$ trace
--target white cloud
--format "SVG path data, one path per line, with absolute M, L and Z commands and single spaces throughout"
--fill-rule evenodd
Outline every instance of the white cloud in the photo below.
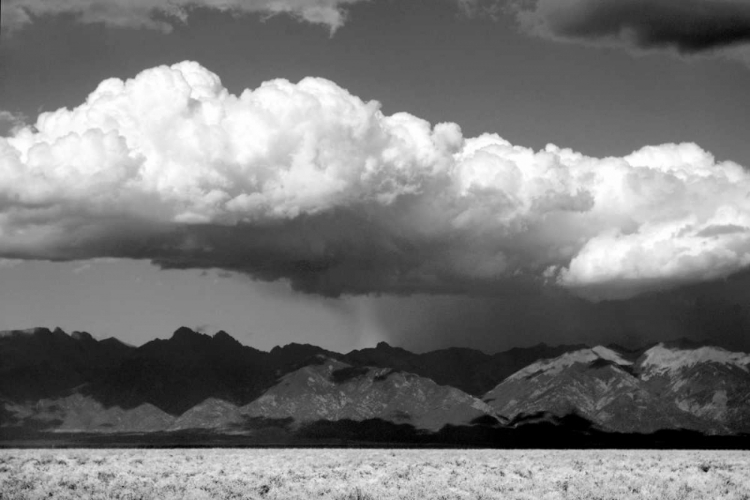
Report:
M 348 6 L 365 0 L 53 0 L 3 0 L 2 30 L 6 33 L 12 33 L 33 22 L 34 17 L 67 14 L 75 16 L 76 20 L 83 23 L 103 23 L 111 27 L 156 29 L 166 32 L 171 31 L 176 23 L 187 23 L 191 10 L 197 8 L 211 9 L 236 15 L 251 14 L 271 15 L 286 14 L 307 22 L 327 26 L 332 32 L 344 25 Z
M 551 145 L 540 151 L 513 145 L 493 133 L 465 139 L 456 123 L 432 125 L 407 113 L 384 116 L 377 102 L 364 102 L 328 80 L 309 77 L 296 84 L 283 80 L 270 81 L 238 96 L 230 94 L 215 75 L 194 62 L 148 69 L 129 81 L 104 80 L 80 107 L 41 114 L 35 124 L 0 140 L 0 258 L 75 260 L 102 257 L 150 259 L 165 267 L 221 268 L 268 280 L 287 279 L 298 289 L 325 294 L 387 292 L 415 292 L 492 294 L 513 280 L 530 280 L 563 286 L 590 297 L 618 297 L 726 276 L 750 265 L 750 174 L 734 162 L 720 162 L 693 143 L 649 146 L 622 158 L 595 158 Z

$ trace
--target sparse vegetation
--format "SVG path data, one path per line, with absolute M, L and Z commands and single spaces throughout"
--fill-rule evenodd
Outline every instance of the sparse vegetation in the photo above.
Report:
M 70 499 L 157 499 L 161 500 L 194 499 L 340 499 L 344 500 L 419 499 L 540 499 L 647 499 L 680 500 L 701 499 L 750 500 L 750 451 L 612 451 L 480 450 L 282 449 L 114 450 L 0 450 L 0 496 L 3 500 Z

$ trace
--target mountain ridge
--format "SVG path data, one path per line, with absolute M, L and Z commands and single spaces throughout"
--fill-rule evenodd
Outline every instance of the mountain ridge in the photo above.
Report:
M 667 428 L 689 429 L 710 434 L 750 432 L 750 355 L 730 352 L 720 347 L 703 346 L 692 349 L 681 348 L 679 344 L 658 343 L 642 353 L 633 361 L 626 360 L 610 349 L 601 346 L 568 353 L 556 358 L 538 361 L 513 374 L 487 393 L 484 400 L 494 408 L 499 416 L 512 420 L 528 414 L 548 412 L 559 417 L 577 412 L 604 429 L 621 432 L 650 432 Z
M 381 342 L 374 347 L 338 353 L 308 344 L 292 343 L 265 351 L 244 345 L 223 330 L 210 335 L 181 326 L 167 339 L 155 339 L 135 348 L 113 338 L 98 340 L 88 333 L 41 328 L 0 332 L 0 430 L 31 428 L 57 432 L 87 433 L 180 432 L 193 429 L 232 434 L 257 431 L 258 422 L 282 422 L 285 429 L 336 429 L 340 427 L 316 427 L 316 422 L 354 422 L 343 426 L 348 429 L 357 422 L 382 422 L 432 432 L 458 425 L 468 429 L 513 427 L 573 421 L 571 414 L 597 432 L 654 432 L 662 430 L 687 429 L 706 434 L 750 433 L 750 377 L 750 355 L 679 340 L 632 349 L 615 346 L 551 346 L 544 344 L 492 354 L 460 347 L 417 353 Z M 540 420 L 532 415 L 549 415 Z

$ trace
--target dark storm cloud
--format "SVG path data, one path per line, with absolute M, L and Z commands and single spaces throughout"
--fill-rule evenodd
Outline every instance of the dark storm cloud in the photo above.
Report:
M 150 260 L 165 268 L 222 269 L 267 281 L 286 280 L 297 290 L 329 296 L 345 294 L 410 293 L 501 296 L 524 288 L 562 288 L 594 300 L 626 297 L 724 277 L 750 267 L 750 217 L 750 174 L 737 163 L 720 161 L 693 143 L 648 146 L 624 157 L 593 158 L 552 144 L 539 151 L 514 145 L 492 133 L 466 139 L 456 123 L 434 125 L 407 113 L 384 115 L 378 102 L 365 102 L 328 80 L 308 77 L 296 84 L 283 80 L 272 80 L 236 96 L 223 87 L 218 76 L 193 62 L 148 69 L 130 80 L 107 79 L 79 107 L 41 114 L 33 127 L 24 127 L 0 140 L 0 258 L 67 260 L 108 257 Z
M 533 34 L 553 39 L 624 47 L 635 51 L 670 50 L 686 55 L 702 53 L 735 47 L 750 42 L 750 3 L 745 0 L 538 0 L 516 2 L 512 4 L 522 28 Z
M 287 281 L 295 291 L 333 297 L 342 295 L 383 294 L 405 295 L 422 292 L 468 295 L 494 295 L 506 293 L 508 287 L 531 286 L 541 280 L 531 278 L 466 276 L 444 262 L 444 254 L 464 251 L 462 245 L 449 238 L 422 239 L 412 234 L 398 235 L 356 212 L 341 209 L 318 215 L 303 215 L 288 221 L 267 223 L 259 225 L 242 223 L 229 226 L 202 224 L 171 226 L 110 218 L 94 224 L 64 226 L 65 241 L 49 249 L 40 249 L 36 254 L 7 252 L 6 258 L 29 258 L 62 261 L 93 259 L 98 257 L 149 260 L 163 269 L 216 269 L 245 274 L 264 282 Z

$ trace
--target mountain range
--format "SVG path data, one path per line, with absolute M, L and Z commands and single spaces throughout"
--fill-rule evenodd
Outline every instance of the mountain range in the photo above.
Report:
M 375 436 L 430 436 L 471 432 L 475 440 L 491 431 L 495 437 L 541 425 L 557 429 L 570 426 L 585 434 L 645 434 L 679 430 L 714 436 L 734 436 L 750 433 L 750 355 L 700 343 L 681 341 L 660 343 L 637 349 L 581 345 L 520 347 L 492 355 L 471 349 L 453 348 L 418 354 L 381 342 L 375 347 L 341 354 L 310 345 L 291 344 L 265 352 L 243 345 L 222 330 L 212 336 L 181 327 L 168 339 L 157 339 L 135 348 L 116 339 L 97 340 L 89 333 L 40 328 L 0 332 L 0 439 L 14 439 L 32 432 L 44 435 L 150 435 L 160 433 L 200 432 L 226 436 L 356 436 L 364 430 Z

